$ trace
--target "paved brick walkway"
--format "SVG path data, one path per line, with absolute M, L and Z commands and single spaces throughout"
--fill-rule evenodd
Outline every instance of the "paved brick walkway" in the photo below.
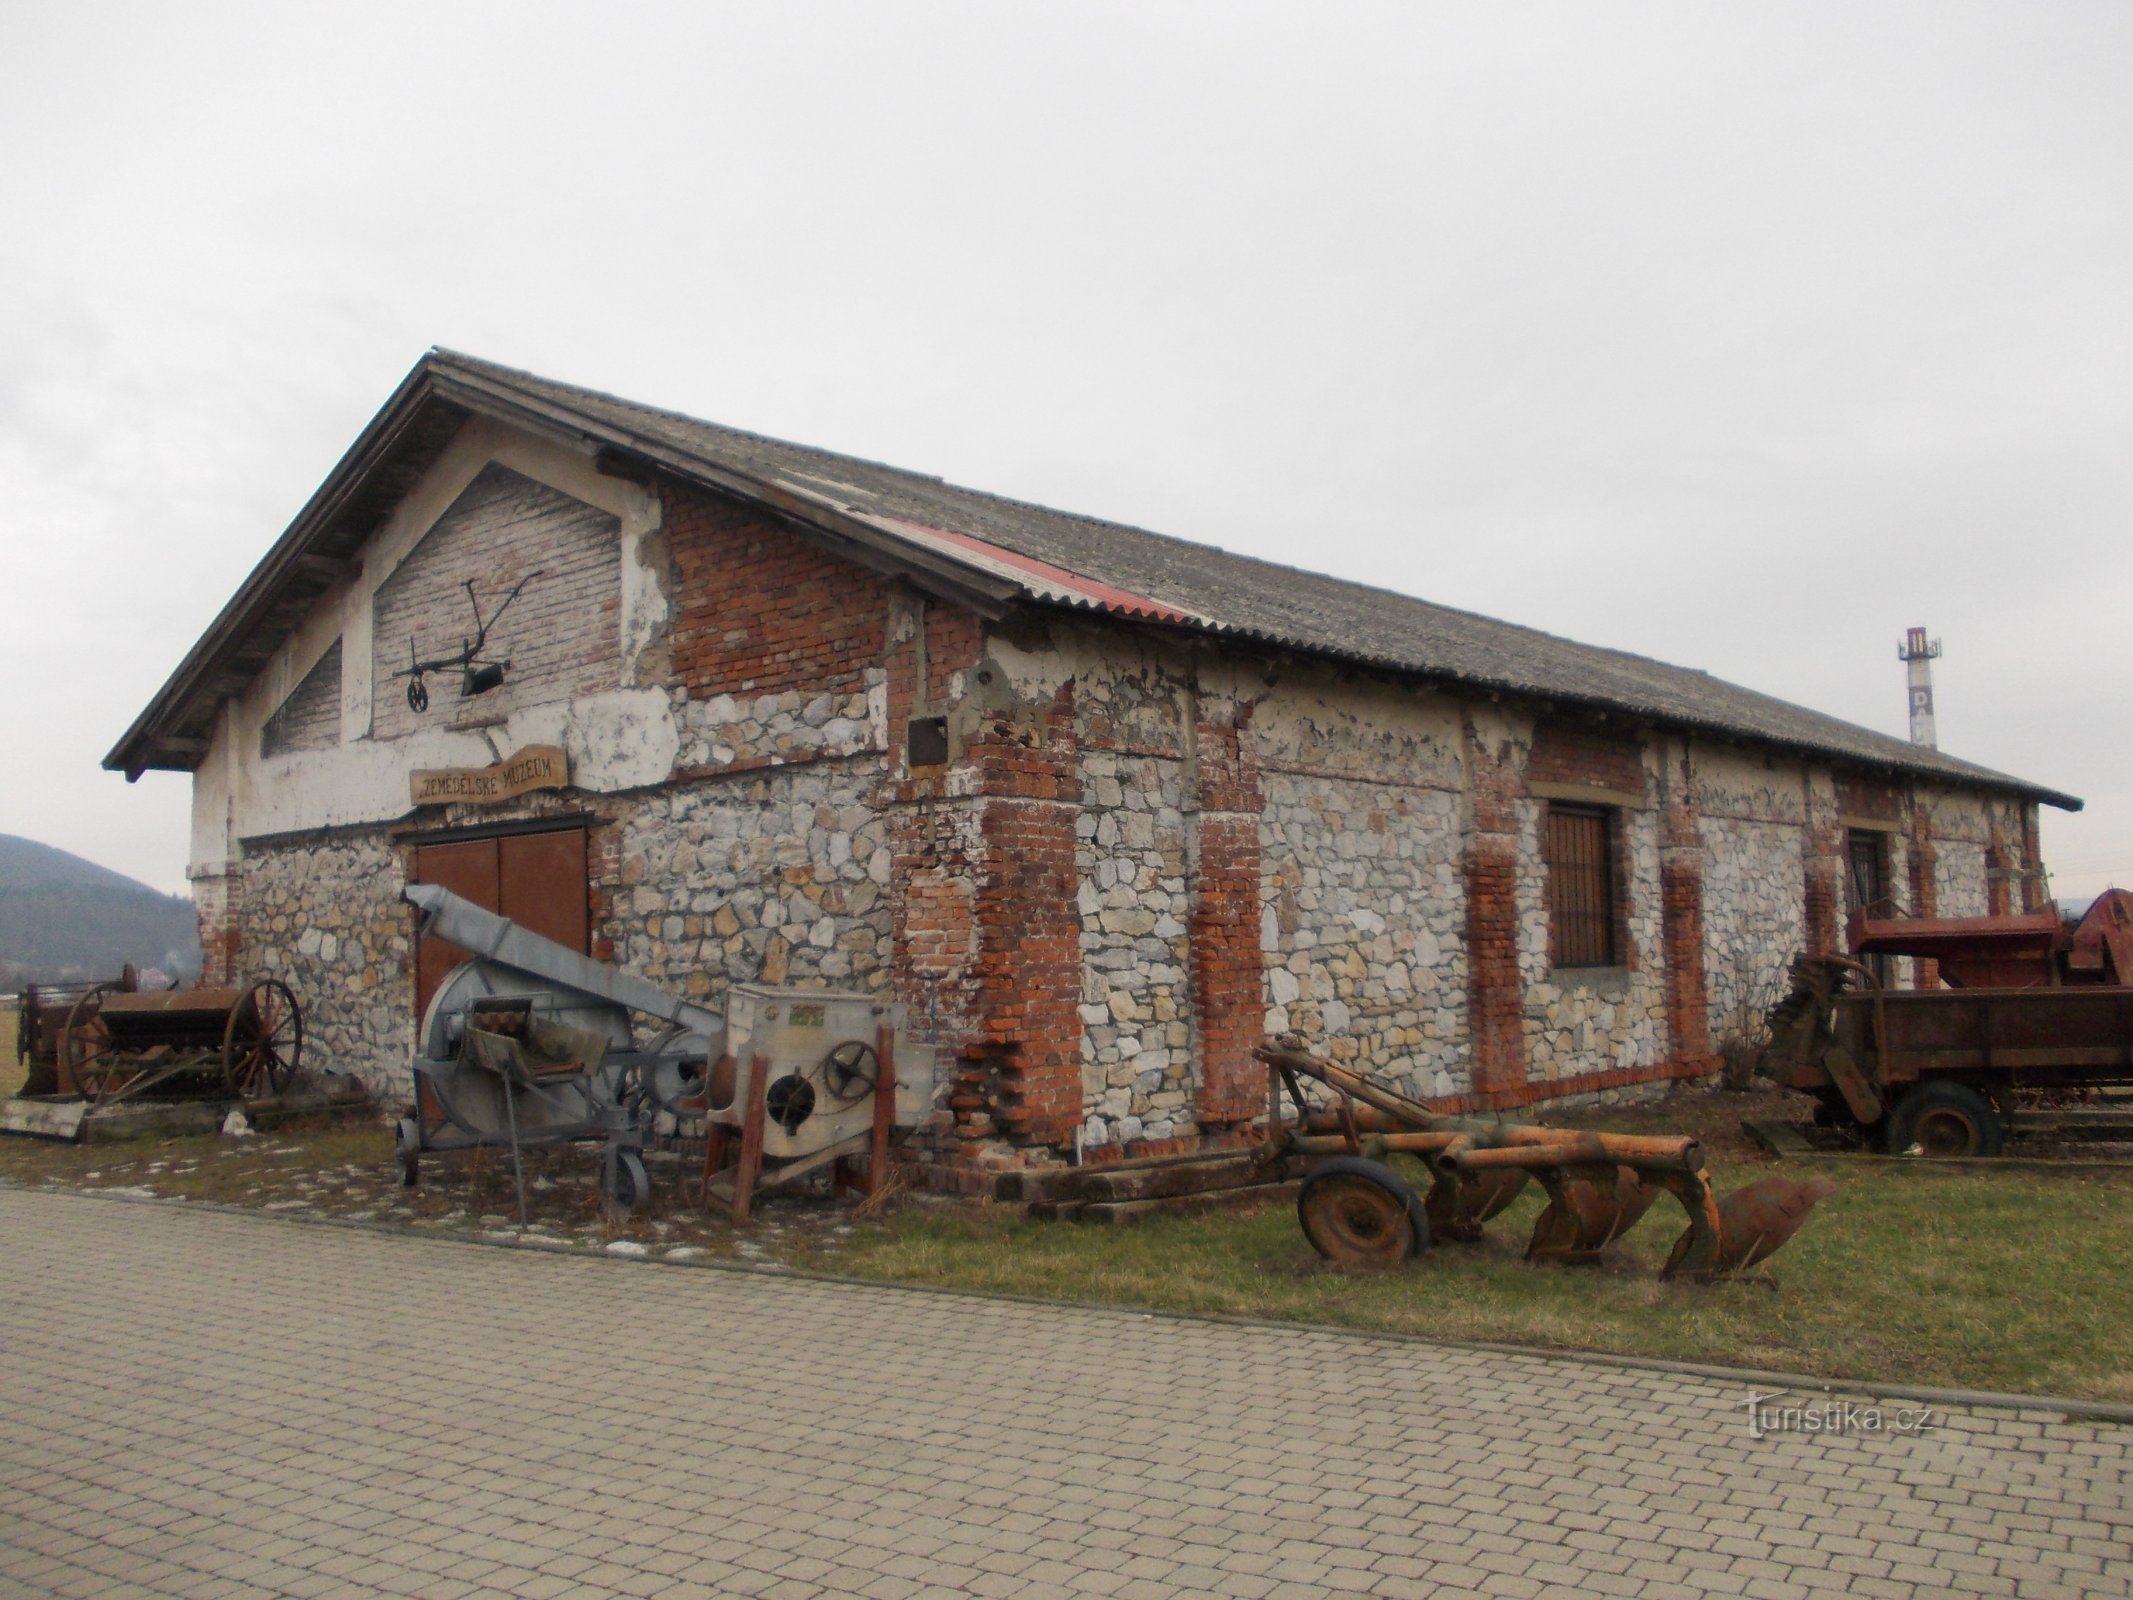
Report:
M 71 1195 L 0 1191 L 0 1594 L 90 1596 L 902 1596 L 1741 1595 L 2126 1594 L 2133 1571 L 2133 1430 L 1955 1411 L 1924 1435 L 1751 1436 L 1739 1386 L 1607 1367 L 1297 1331 L 1271 1331 L 491 1249 Z

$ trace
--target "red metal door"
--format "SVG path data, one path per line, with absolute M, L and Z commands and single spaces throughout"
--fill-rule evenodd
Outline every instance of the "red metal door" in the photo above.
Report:
M 578 828 L 417 846 L 411 880 L 441 886 L 483 908 L 496 911 L 535 932 L 582 953 L 590 950 L 585 831 Z M 469 954 L 441 938 L 423 938 L 417 957 L 416 1015 L 419 1022 L 442 979 Z
M 586 833 L 576 829 L 505 837 L 496 841 L 499 851 L 500 913 L 534 932 L 582 953 L 589 951 Z

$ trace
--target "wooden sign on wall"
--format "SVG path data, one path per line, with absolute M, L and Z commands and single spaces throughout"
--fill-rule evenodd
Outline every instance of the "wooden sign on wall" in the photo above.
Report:
M 411 798 L 416 806 L 454 803 L 480 805 L 497 804 L 537 790 L 562 788 L 569 782 L 568 757 L 562 748 L 550 746 L 527 746 L 496 763 L 483 768 L 415 770 L 411 775 Z

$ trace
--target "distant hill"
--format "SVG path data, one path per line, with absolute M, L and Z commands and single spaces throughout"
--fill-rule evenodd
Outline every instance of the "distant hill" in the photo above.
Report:
M 128 961 L 188 979 L 198 974 L 200 961 L 194 905 L 189 897 L 167 895 L 63 850 L 18 837 L 0 834 L 0 989 L 13 989 L 23 982 L 111 977 Z

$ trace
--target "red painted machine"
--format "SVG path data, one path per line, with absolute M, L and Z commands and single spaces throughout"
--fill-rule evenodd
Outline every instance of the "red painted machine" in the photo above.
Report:
M 1941 981 L 1962 989 L 2055 987 L 2071 983 L 2133 985 L 2133 891 L 2113 888 L 2100 894 L 2077 921 L 2066 920 L 2056 909 L 1974 918 L 1871 918 L 1855 912 L 1847 929 L 1853 955 L 1902 955 L 1934 960 Z

